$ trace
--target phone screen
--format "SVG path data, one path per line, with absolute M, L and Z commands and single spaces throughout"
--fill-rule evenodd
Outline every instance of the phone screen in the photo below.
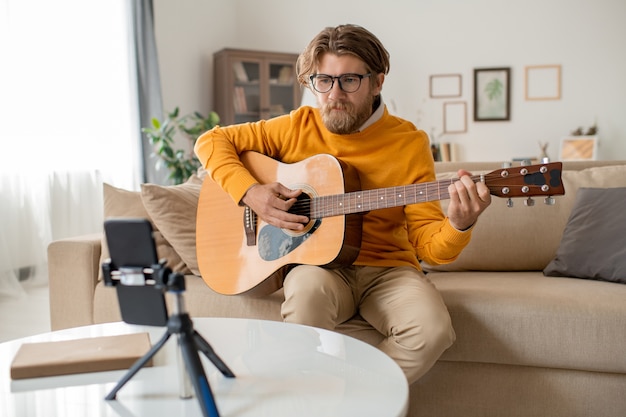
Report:
M 116 268 L 125 267 L 149 267 L 158 263 L 158 259 L 156 249 L 156 245 L 153 236 L 153 231 L 151 223 L 146 219 L 111 219 L 104 222 L 104 225 L 107 243 L 112 263 Z
M 162 287 L 156 287 L 153 283 L 145 282 L 144 269 L 152 267 L 158 264 L 158 260 L 152 226 L 148 219 L 111 219 L 104 222 L 106 239 L 111 259 L 110 270 L 119 272 L 121 276 L 116 288 L 121 315 L 124 323 L 157 326 L 166 326 L 168 318 L 168 314 Z

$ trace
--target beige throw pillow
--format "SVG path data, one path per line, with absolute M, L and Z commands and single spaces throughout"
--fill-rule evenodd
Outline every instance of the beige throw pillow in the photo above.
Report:
M 186 183 L 175 186 L 164 186 L 153 184 L 141 184 L 141 198 L 145 208 L 156 227 L 162 232 L 164 237 L 171 245 L 193 274 L 200 276 L 196 251 L 196 214 L 202 181 L 199 177 L 194 175 Z
M 150 216 L 144 207 L 139 192 L 124 190 L 105 183 L 103 186 L 104 216 L 104 220 L 115 218 L 145 218 L 150 219 Z M 167 259 L 167 263 L 168 267 L 175 271 L 183 273 L 190 273 L 184 262 L 164 237 L 152 221 L 155 241 L 157 248 L 157 256 L 161 259 Z M 103 232 L 100 264 L 110 257 L 106 237 Z M 102 279 L 102 272 L 100 268 L 99 273 L 99 279 Z

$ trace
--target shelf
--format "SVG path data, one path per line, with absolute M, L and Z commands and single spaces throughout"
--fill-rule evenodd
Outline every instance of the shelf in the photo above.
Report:
M 301 89 L 295 77 L 295 66 L 298 55 L 281 53 L 231 49 L 224 49 L 214 55 L 215 74 L 214 85 L 214 107 L 224 125 L 266 119 L 288 113 L 299 106 L 301 98 Z

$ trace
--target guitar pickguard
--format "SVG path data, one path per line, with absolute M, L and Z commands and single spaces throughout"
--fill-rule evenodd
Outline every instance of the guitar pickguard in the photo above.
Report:
M 266 225 L 259 231 L 258 238 L 258 250 L 260 258 L 266 261 L 272 261 L 277 260 L 287 255 L 293 251 L 308 239 L 318 228 L 321 223 L 321 219 L 316 219 L 306 232 L 296 235 L 291 235 L 287 233 L 282 229 L 270 225 Z

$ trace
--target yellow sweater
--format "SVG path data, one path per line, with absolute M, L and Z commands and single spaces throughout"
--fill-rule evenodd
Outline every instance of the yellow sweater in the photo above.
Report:
M 435 180 L 434 165 L 427 135 L 409 122 L 391 115 L 385 110 L 381 119 L 360 132 L 347 135 L 332 134 L 324 126 L 318 110 L 310 107 L 301 107 L 287 115 L 268 120 L 226 127 L 217 127 L 203 134 L 196 143 L 195 152 L 211 177 L 238 203 L 247 190 L 258 181 L 241 165 L 238 155 L 245 151 L 255 151 L 286 163 L 298 162 L 310 156 L 325 153 L 332 155 L 357 169 L 363 190 L 391 187 Z M 470 231 L 460 232 L 450 225 L 443 213 L 439 201 L 371 211 L 364 215 L 361 250 L 354 264 L 376 266 L 398 266 L 407 265 L 419 268 L 418 258 L 434 265 L 453 261 L 470 240 Z

